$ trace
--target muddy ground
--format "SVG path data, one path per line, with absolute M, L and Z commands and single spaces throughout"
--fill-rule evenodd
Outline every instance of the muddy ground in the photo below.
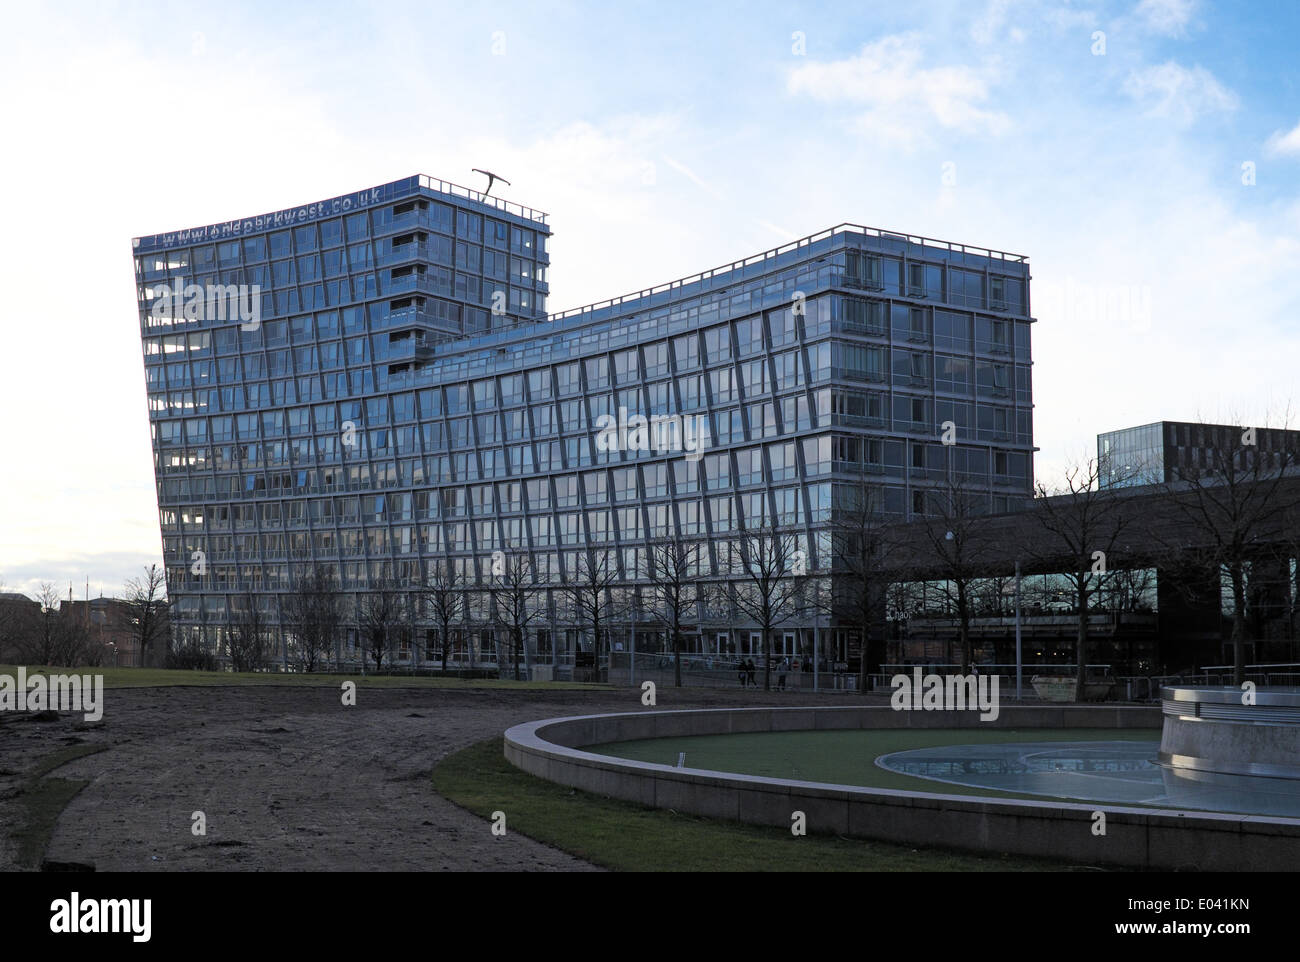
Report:
M 22 814 L 15 791 L 40 760 L 71 745 L 103 744 L 107 750 L 72 761 L 51 773 L 55 777 L 91 780 L 62 813 L 46 851 L 46 859 L 93 864 L 98 871 L 208 870 L 590 870 L 590 864 L 516 833 L 493 838 L 487 823 L 434 793 L 428 775 L 442 757 L 523 721 L 561 715 L 640 709 L 639 691 L 570 691 L 435 689 L 359 689 L 357 707 L 343 707 L 337 687 L 124 688 L 106 691 L 103 721 L 87 725 L 79 714 L 64 713 L 50 721 L 12 712 L 0 713 L 0 871 L 18 869 L 13 834 Z M 658 708 L 854 703 L 852 696 L 660 688 Z M 197 810 L 206 814 L 207 837 L 192 835 L 191 816 Z

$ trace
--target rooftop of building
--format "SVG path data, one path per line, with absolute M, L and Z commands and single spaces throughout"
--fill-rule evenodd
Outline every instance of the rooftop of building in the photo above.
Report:
M 390 183 L 268 213 L 195 227 L 133 238 L 133 247 L 137 253 L 193 244 L 230 240 L 267 231 L 303 226 L 321 219 L 345 215 L 410 196 L 430 193 L 443 196 L 461 206 L 478 206 L 485 214 L 504 216 L 528 223 L 533 228 L 548 233 L 546 213 L 505 199 L 423 174 L 417 174 Z
M 1098 439 L 1107 438 L 1126 432 L 1167 426 L 1193 428 L 1212 431 L 1242 431 L 1247 429 L 1249 425 L 1170 420 L 1162 420 L 1139 425 L 1135 425 L 1096 434 Z M 1256 432 L 1300 434 L 1300 429 L 1285 427 L 1263 426 L 1255 426 Z
M 732 287 L 821 258 L 848 245 L 877 253 L 947 262 L 953 266 L 979 270 L 995 265 L 1006 273 L 1028 276 L 1028 256 L 846 222 L 753 255 L 634 292 L 553 313 L 545 317 L 509 319 L 507 323 L 482 332 L 430 334 L 430 359 L 450 356 L 505 353 L 508 345 L 559 335 L 605 322 L 632 323 L 642 311 L 655 317 L 664 307 L 693 298 L 716 298 L 728 293 Z M 531 222 L 536 229 L 547 231 L 545 213 L 424 175 L 415 175 L 375 188 L 264 215 L 173 233 L 134 239 L 137 252 L 185 244 L 206 243 L 310 223 L 320 218 L 341 215 L 417 194 L 442 194 L 452 201 L 482 205 L 490 213 L 504 213 Z

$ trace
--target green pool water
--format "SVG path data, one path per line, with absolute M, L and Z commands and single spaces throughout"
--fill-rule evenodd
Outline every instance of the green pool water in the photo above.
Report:
M 584 747 L 587 751 L 651 763 L 676 765 L 680 752 L 686 752 L 685 766 L 689 768 L 879 788 L 999 797 L 1043 797 L 940 782 L 888 770 L 875 764 L 876 758 L 890 753 L 943 746 L 986 745 L 1030 742 L 1150 742 L 1154 756 L 1160 729 L 967 729 L 806 731 L 712 735 L 634 740 Z

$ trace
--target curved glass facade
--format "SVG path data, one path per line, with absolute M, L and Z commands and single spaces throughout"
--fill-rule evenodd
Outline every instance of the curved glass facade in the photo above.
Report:
M 844 487 L 877 484 L 885 510 L 896 519 L 924 515 L 932 493 L 956 474 L 996 512 L 1016 507 L 1032 490 L 1032 408 L 1028 263 L 1020 257 L 845 224 L 720 269 L 600 304 L 547 317 L 547 215 L 425 177 L 415 178 L 269 215 L 135 240 L 134 251 L 162 536 L 173 622 L 181 636 L 222 649 L 225 626 L 250 596 L 274 626 L 283 599 L 317 562 L 336 568 L 354 627 L 366 592 L 395 589 L 408 595 L 408 628 L 393 660 L 411 666 L 435 660 L 433 632 L 419 593 L 434 564 L 453 564 L 467 587 L 464 643 L 482 646 L 488 636 L 492 557 L 528 554 L 543 610 L 529 638 L 530 657 L 562 661 L 588 642 L 569 618 L 560 589 L 588 550 L 608 558 L 630 612 L 643 606 L 648 544 L 673 536 L 702 546 L 691 567 L 693 580 L 723 584 L 739 579 L 739 540 L 756 529 L 789 533 L 816 577 L 833 574 L 827 535 Z M 744 615 L 715 599 L 693 612 L 689 647 L 702 652 L 757 650 Z M 851 641 L 811 605 L 777 628 L 774 650 L 797 655 L 819 631 L 840 661 L 854 658 Z M 340 644 L 339 659 L 356 658 L 352 633 Z M 292 645 L 277 638 L 285 662 Z

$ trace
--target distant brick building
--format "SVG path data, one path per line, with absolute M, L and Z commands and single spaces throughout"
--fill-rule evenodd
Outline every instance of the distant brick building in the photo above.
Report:
M 39 615 L 41 605 L 26 595 L 14 592 L 0 592 L 0 662 L 9 663 L 18 660 L 16 648 L 19 633 Z
M 130 605 L 126 600 L 102 597 L 85 601 L 63 601 L 60 606 L 60 613 L 76 622 L 85 629 L 92 644 L 102 645 L 105 649 L 102 664 L 106 666 L 129 667 L 162 666 L 168 645 L 169 629 L 165 602 L 161 604 L 159 630 L 154 640 L 153 651 L 142 656 Z

